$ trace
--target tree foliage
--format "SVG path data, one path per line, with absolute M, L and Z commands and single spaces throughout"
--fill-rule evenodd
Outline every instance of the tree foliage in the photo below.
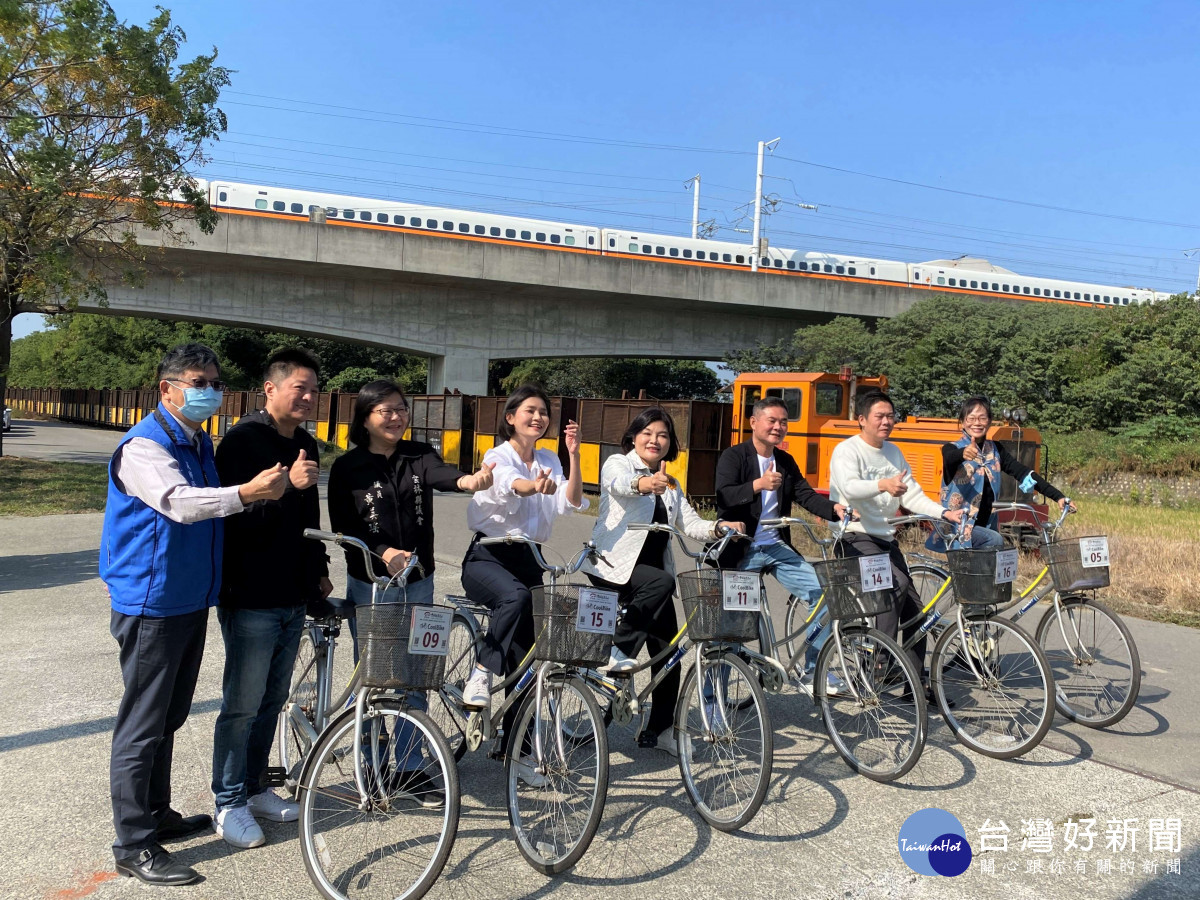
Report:
M 1035 421 L 1065 430 L 1089 428 L 1116 429 L 1160 416 L 1193 417 L 1200 415 L 1200 299 L 1181 295 L 1162 303 L 1116 308 L 1081 308 L 1048 304 L 1007 304 L 967 298 L 936 297 L 920 302 L 900 316 L 881 321 L 873 334 L 860 321 L 840 318 L 829 323 L 800 329 L 788 341 L 728 356 L 725 365 L 736 371 L 758 370 L 833 371 L 846 364 L 863 374 L 887 374 L 892 395 L 903 414 L 953 415 L 962 399 L 973 393 L 988 393 L 997 407 L 1026 407 Z
M 502 391 L 509 392 L 526 383 L 540 384 L 549 394 L 576 397 L 620 397 L 624 390 L 635 396 L 643 389 L 653 398 L 664 400 L 689 399 L 712 399 L 721 385 L 718 376 L 702 362 L 689 360 L 629 359 L 595 358 L 573 359 L 552 358 L 548 359 L 526 359 L 518 362 L 501 382 Z
M 185 36 L 162 8 L 145 27 L 122 23 L 105 0 L 0 0 L 0 392 L 8 372 L 12 319 L 18 312 L 68 309 L 84 295 L 104 299 L 104 281 L 115 278 L 136 282 L 153 262 L 150 251 L 136 242 L 139 227 L 159 231 L 167 242 L 178 235 L 181 221 L 192 218 L 209 233 L 217 220 L 188 171 L 203 161 L 204 146 L 226 128 L 225 116 L 216 106 L 220 89 L 229 83 L 229 71 L 215 64 L 216 52 L 177 62 Z

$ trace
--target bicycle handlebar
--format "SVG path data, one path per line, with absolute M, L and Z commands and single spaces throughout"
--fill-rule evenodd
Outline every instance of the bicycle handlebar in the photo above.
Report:
M 1048 516 L 1044 522 L 1039 518 L 1040 512 L 1037 508 L 1029 504 L 1011 502 L 993 503 L 993 511 L 1011 511 L 1024 510 L 1030 512 L 1046 537 L 1058 529 L 1061 528 L 1067 516 L 1075 511 L 1069 498 L 1065 498 L 1065 502 L 1057 519 L 1052 524 Z
M 686 534 L 673 526 L 663 523 L 635 523 L 627 526 L 627 530 L 646 531 L 659 531 L 674 535 L 684 553 L 697 562 L 698 568 L 704 560 L 710 558 L 714 560 L 718 558 L 731 540 L 747 540 L 749 536 L 728 526 L 722 525 L 719 530 L 719 535 L 716 541 L 705 549 L 698 551 L 692 551 L 685 542 Z
M 589 540 L 585 542 L 582 548 L 567 566 L 558 566 L 547 563 L 541 552 L 539 545 L 527 536 L 520 533 L 498 537 L 484 537 L 477 542 L 481 545 L 524 543 L 530 548 L 536 561 L 542 569 L 548 572 L 555 578 L 572 575 L 581 568 L 585 559 L 602 562 L 611 567 L 612 565 L 598 550 L 593 542 Z
M 374 575 L 373 559 L 384 560 L 377 554 L 373 553 L 363 541 L 352 536 L 310 528 L 305 528 L 302 534 L 304 538 L 334 543 L 340 546 L 351 546 L 356 548 L 362 553 L 366 570 L 380 586 L 389 585 L 393 582 L 397 582 L 405 587 L 414 567 L 424 578 L 425 572 L 415 552 L 410 554 L 404 568 L 396 575 L 389 578 Z
M 956 523 L 940 518 L 936 518 L 921 514 L 911 514 L 902 516 L 890 517 L 885 520 L 889 525 L 896 526 L 924 521 L 930 522 L 943 538 L 956 540 L 962 537 L 964 526 L 962 521 Z
M 819 537 L 811 523 L 803 519 L 795 517 L 781 517 L 772 519 L 760 520 L 759 525 L 765 528 L 781 528 L 791 526 L 800 526 L 806 531 L 812 542 L 823 548 L 831 546 L 837 541 L 836 537 Z

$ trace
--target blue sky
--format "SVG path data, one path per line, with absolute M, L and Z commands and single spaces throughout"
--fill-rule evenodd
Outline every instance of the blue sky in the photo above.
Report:
M 230 122 L 206 175 L 669 233 L 688 233 L 692 202 L 683 180 L 702 174 L 702 218 L 715 220 L 721 238 L 747 241 L 756 141 L 782 137 L 775 158 L 768 158 L 766 191 L 779 200 L 763 229 L 773 245 L 917 261 L 971 253 L 1020 272 L 1176 291 L 1194 288 L 1198 263 L 1181 252 L 1200 245 L 1200 181 L 1194 174 L 1200 135 L 1198 65 L 1200 3 L 1120 3 L 794 3 L 746 7 L 708 2 L 537 4 L 189 0 L 173 8 L 191 56 L 215 45 L 235 75 L 221 102 Z M 153 14 L 153 2 L 113 0 L 119 16 L 143 23 Z M 39 318 L 23 316 L 17 333 L 37 327 Z

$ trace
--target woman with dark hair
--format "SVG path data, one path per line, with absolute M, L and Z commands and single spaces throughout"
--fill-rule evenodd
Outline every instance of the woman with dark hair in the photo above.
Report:
M 533 644 L 532 588 L 543 583 L 543 571 L 526 544 L 481 546 L 479 538 L 521 534 L 540 544 L 550 539 L 553 523 L 558 517 L 586 507 L 580 471 L 578 426 L 572 421 L 563 430 L 562 438 L 569 455 L 570 471 L 565 479 L 557 456 L 552 451 L 535 447 L 550 426 L 549 399 L 541 389 L 526 384 L 514 392 L 505 403 L 498 431 L 502 441 L 484 454 L 484 464 L 493 467 L 494 482 L 489 489 L 477 491 L 468 508 L 467 523 L 475 535 L 463 561 L 462 583 L 468 598 L 491 609 L 490 623 L 477 657 L 476 666 L 463 688 L 465 706 L 488 708 L 493 675 L 504 676 L 515 670 Z
M 659 406 L 643 410 L 627 427 L 621 441 L 622 454 L 612 454 L 605 462 L 600 475 L 601 497 L 592 539 L 609 564 L 602 569 L 589 562 L 582 568 L 597 587 L 618 591 L 620 610 L 608 671 L 618 672 L 631 670 L 643 644 L 652 658 L 663 651 L 678 631 L 674 601 L 675 569 L 668 533 L 628 529 L 631 524 L 666 523 L 701 541 L 714 539 L 722 524 L 744 531 L 743 523 L 705 521 L 691 507 L 676 481 L 666 473 L 666 466 L 678 457 L 679 448 L 672 416 Z M 680 667 L 674 668 L 655 689 L 647 722 L 638 738 L 638 747 L 659 749 L 678 756 L 672 728 L 679 688 Z M 651 667 L 655 675 L 666 663 L 664 658 Z
M 331 530 L 361 539 L 380 559 L 373 560 L 373 572 L 367 572 L 360 552 L 347 547 L 347 601 L 354 606 L 372 603 L 372 577 L 384 577 L 400 573 L 415 552 L 424 570 L 423 578 L 414 572 L 407 585 L 406 600 L 412 603 L 433 603 L 434 569 L 433 491 L 483 491 L 492 485 L 492 465 L 485 464 L 475 475 L 465 475 L 455 466 L 445 463 L 431 445 L 402 438 L 409 424 L 409 406 L 401 388 L 391 381 L 381 380 L 367 384 L 357 394 L 349 437 L 355 447 L 337 459 L 331 466 L 328 487 L 328 504 Z M 407 756 L 397 761 L 400 773 L 421 768 L 421 742 L 406 740 L 403 734 L 397 736 L 397 752 Z M 426 792 L 419 783 L 408 791 L 427 805 L 440 805 L 432 790 Z M 426 699 L 423 692 L 409 692 L 409 703 L 415 708 L 426 709 Z M 399 599 L 399 589 L 391 589 L 380 600 L 392 603 Z M 354 618 L 349 619 L 357 662 L 359 650 Z M 424 776 L 418 771 L 408 780 L 416 782 Z
M 951 510 L 966 508 L 967 516 L 963 540 L 953 543 L 953 549 L 1001 549 L 1004 545 L 1004 538 L 991 527 L 992 507 L 1001 485 L 1001 472 L 1008 474 L 1016 480 L 1021 491 L 1027 493 L 1037 490 L 1061 508 L 1068 502 L 1062 493 L 1009 453 L 1002 445 L 986 439 L 992 416 L 990 400 L 984 395 L 969 396 L 961 405 L 958 420 L 964 434 L 958 441 L 945 443 L 942 448 L 943 468 L 941 504 Z M 944 551 L 947 543 L 935 529 L 927 543 L 932 549 Z

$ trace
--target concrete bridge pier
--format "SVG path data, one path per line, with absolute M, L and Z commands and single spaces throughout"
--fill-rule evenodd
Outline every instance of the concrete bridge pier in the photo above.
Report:
M 464 348 L 457 349 L 442 356 L 432 356 L 429 361 L 428 390 L 430 394 L 442 393 L 446 389 L 457 389 L 463 394 L 486 395 L 488 391 L 488 379 L 489 359 L 486 354 Z

